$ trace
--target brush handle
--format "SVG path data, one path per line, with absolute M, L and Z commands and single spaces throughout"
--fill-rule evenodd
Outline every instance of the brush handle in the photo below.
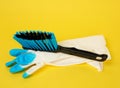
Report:
M 75 47 L 70 48 L 61 46 L 58 45 L 58 52 L 62 52 L 68 54 L 81 57 L 86 58 L 91 60 L 100 61 L 102 62 L 106 60 L 108 56 L 107 54 L 97 54 L 92 52 L 79 49 L 73 48 Z

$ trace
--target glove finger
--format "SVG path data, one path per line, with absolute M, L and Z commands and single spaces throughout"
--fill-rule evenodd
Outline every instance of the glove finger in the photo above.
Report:
M 43 67 L 44 65 L 44 63 L 42 63 L 38 65 L 37 64 L 32 66 L 23 74 L 23 78 L 27 78 L 28 77 L 38 70 L 39 69 Z
M 25 68 L 18 64 L 14 65 L 13 67 L 11 67 L 9 71 L 12 73 L 16 73 L 24 70 Z
M 8 68 L 9 67 L 15 64 L 17 62 L 14 60 L 10 61 L 5 64 Z
M 10 51 L 10 55 L 13 56 L 18 56 L 23 53 L 25 53 L 29 50 L 17 49 L 13 49 L 11 50 Z

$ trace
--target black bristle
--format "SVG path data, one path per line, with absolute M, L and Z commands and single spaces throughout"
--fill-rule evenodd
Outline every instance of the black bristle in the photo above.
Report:
M 24 32 L 17 32 L 20 33 L 15 35 L 16 37 L 30 40 L 38 40 L 43 39 L 41 40 L 46 39 L 50 39 L 51 38 L 51 34 L 47 34 L 47 32 L 43 32 L 39 31 L 41 32 L 37 31 L 39 32 L 32 31 L 28 32 L 29 31 Z

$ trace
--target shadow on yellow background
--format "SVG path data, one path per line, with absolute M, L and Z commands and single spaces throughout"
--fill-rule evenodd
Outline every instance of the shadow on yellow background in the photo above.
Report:
M 120 1 L 118 0 L 0 0 L 0 31 L 1 29 L 0 36 L 0 88 L 114 88 L 119 88 L 120 86 L 119 82 L 120 78 L 120 56 L 119 52 L 120 46 Z M 34 29 L 36 30 L 41 29 L 46 31 L 50 31 L 54 32 L 56 36 L 58 41 L 68 39 L 88 36 L 90 35 L 103 34 L 105 37 L 107 41 L 107 45 L 110 51 L 112 56 L 112 60 L 104 63 L 104 71 L 102 72 L 97 72 L 97 70 L 93 68 L 86 64 L 70 66 L 66 67 L 57 67 L 47 66 L 41 70 L 37 71 L 34 75 L 26 79 L 21 78 L 23 72 L 16 74 L 12 74 L 8 72 L 9 68 L 5 67 L 5 63 L 10 60 L 14 58 L 9 55 L 9 50 L 13 48 L 21 48 L 21 46 L 12 38 L 14 33 L 17 31 L 24 30 L 31 30 L 29 29 Z

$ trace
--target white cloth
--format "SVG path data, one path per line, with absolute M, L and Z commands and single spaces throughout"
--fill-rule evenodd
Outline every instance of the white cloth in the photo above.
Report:
M 30 51 L 28 52 L 32 52 L 36 54 L 37 56 L 35 60 L 36 63 L 41 64 L 39 63 L 43 62 L 40 67 L 40 68 L 44 66 L 45 65 L 60 66 L 65 66 L 79 64 L 86 63 L 94 67 L 99 71 L 102 71 L 103 69 L 103 62 L 101 62 L 95 61 L 80 57 L 75 56 L 62 53 L 61 52 L 59 53 L 44 52 L 38 51 L 34 52 L 36 51 Z M 95 36 L 94 36 L 82 38 L 67 40 L 59 42 L 59 45 L 67 47 L 75 47 L 75 48 L 89 51 L 94 52 L 100 54 L 107 54 L 108 56 L 107 60 L 109 60 L 111 57 L 107 47 L 106 46 L 106 42 L 103 35 L 97 35 Z M 29 74 L 31 74 L 30 71 L 26 72 Z M 34 64 L 34 61 L 33 62 Z

